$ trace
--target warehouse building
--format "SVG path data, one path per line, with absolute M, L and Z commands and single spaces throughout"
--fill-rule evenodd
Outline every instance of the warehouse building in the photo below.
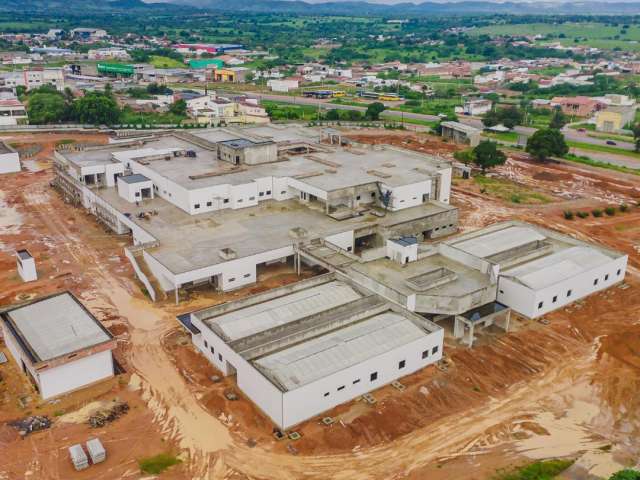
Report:
M 227 376 L 234 376 L 238 386 L 279 428 L 286 429 L 338 405 L 395 381 L 439 360 L 442 356 L 443 332 L 436 324 L 410 312 L 358 286 L 341 275 L 330 273 L 236 301 L 192 313 L 190 317 L 190 328 L 194 344 L 209 360 Z
M 113 376 L 114 370 L 112 351 L 116 346 L 116 340 L 89 311 L 68 291 L 2 310 L 0 317 L 3 337 L 9 352 L 22 371 L 27 375 L 44 400 L 77 390 Z

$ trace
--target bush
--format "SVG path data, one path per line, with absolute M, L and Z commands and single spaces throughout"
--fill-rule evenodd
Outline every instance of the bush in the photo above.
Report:
M 631 469 L 626 469 L 618 472 L 612 475 L 609 480 L 640 480 L 640 471 L 635 470 Z
M 519 195 L 515 194 L 512 194 L 510 198 L 511 202 L 518 204 L 521 203 L 521 198 Z
M 573 220 L 574 218 L 574 214 L 573 212 L 569 210 L 565 210 L 563 213 L 564 218 L 568 220 Z
M 629 210 L 629 206 L 626 204 L 621 204 L 619 207 L 620 212 L 627 212 Z
M 589 212 L 585 212 L 581 211 L 579 212 L 576 213 L 576 214 L 578 217 L 583 219 L 588 217 L 589 216 Z
M 163 453 L 155 456 L 139 460 L 139 464 L 140 470 L 144 473 L 157 475 L 161 473 L 165 470 L 174 465 L 181 463 L 181 460 L 171 454 Z
M 606 207 L 604 211 L 605 211 L 606 215 L 610 216 L 614 216 L 616 212 L 616 210 L 614 207 L 608 206 L 610 207 Z
M 602 210 L 598 209 L 595 209 L 591 212 L 593 216 L 597 218 L 602 217 L 603 213 Z

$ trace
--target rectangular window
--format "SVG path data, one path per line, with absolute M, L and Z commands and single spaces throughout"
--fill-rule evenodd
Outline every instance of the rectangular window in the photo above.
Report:
M 432 355 L 434 355 L 438 352 L 439 348 L 438 346 L 434 346 L 432 349 Z
M 271 195 L 271 190 L 267 190 L 266 193 L 266 195 Z
M 251 275 L 249 272 L 248 274 L 244 274 L 243 277 L 245 278 L 249 278 Z
M 235 281 L 235 277 L 232 277 L 228 279 L 229 282 L 233 282 Z
M 259 196 L 262 197 L 264 196 L 264 192 L 259 192 Z
M 538 309 L 541 309 L 543 306 L 543 302 L 539 302 L 538 305 Z
M 618 277 L 621 273 L 621 269 L 618 269 L 617 272 Z
M 212 345 L 210 348 L 211 353 L 214 354 L 215 354 L 214 348 Z
M 344 390 L 345 386 L 341 386 L 337 388 L 337 392 L 338 391 Z
M 501 294 L 504 294 L 504 291 L 503 290 L 499 290 L 500 295 Z
M 207 207 L 211 207 L 212 206 L 212 202 L 210 201 L 209 200 L 206 204 Z
M 357 198 L 355 199 L 360 200 L 361 198 L 361 196 L 359 195 L 355 197 Z
M 228 198 L 224 198 L 226 199 L 223 199 L 223 203 L 229 203 L 229 199 Z
M 377 380 L 378 376 L 378 372 L 374 372 L 370 374 L 370 381 L 374 381 Z
M 249 196 L 249 201 L 254 201 L 255 200 L 255 196 L 251 196 L 250 198 Z
M 608 273 L 607 275 L 606 273 L 604 280 L 607 281 L 608 281 L 609 277 Z
M 286 191 L 281 191 L 281 194 L 284 195 L 286 194 Z
M 208 348 L 208 342 L 205 340 L 204 342 L 205 348 Z
M 407 361 L 403 360 L 399 362 L 398 367 L 399 369 L 403 369 L 405 366 L 406 362 Z
M 424 359 L 428 357 L 429 355 L 429 350 L 426 350 L 422 352 L 422 359 Z
M 360 382 L 360 379 L 355 379 L 352 383 L 355 385 L 356 384 Z
M 570 297 L 572 294 L 572 290 L 568 290 L 567 293 L 567 297 Z
M 194 207 L 195 209 L 199 209 L 200 208 L 200 204 L 195 204 Z
M 239 199 L 238 198 L 237 203 L 242 203 L 243 201 L 243 199 Z
M 222 363 L 223 358 L 221 354 L 219 352 L 218 357 L 219 361 L 221 361 Z
M 552 302 L 555 303 L 557 302 L 557 296 L 553 296 Z
M 594 279 L 593 284 L 595 287 L 598 283 L 598 279 L 596 279 L 598 278 Z
M 324 395 L 324 397 L 328 397 L 329 396 L 329 392 L 325 392 Z

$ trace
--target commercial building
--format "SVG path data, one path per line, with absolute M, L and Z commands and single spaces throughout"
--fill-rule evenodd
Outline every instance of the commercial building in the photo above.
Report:
M 114 372 L 112 351 L 116 346 L 116 340 L 88 310 L 69 292 L 64 292 L 2 310 L 0 318 L 4 340 L 11 355 L 20 368 L 31 381 L 44 400 L 82 388 L 113 376 Z
M 286 429 L 340 404 L 374 390 L 436 362 L 442 357 L 444 331 L 431 321 L 407 311 L 364 289 L 337 274 L 327 274 L 233 302 L 192 313 L 188 322 L 194 344 L 204 356 L 227 376 L 234 375 L 239 388 L 281 429 Z
M 482 115 L 490 111 L 492 107 L 492 101 L 485 99 L 473 99 L 465 102 L 463 106 L 463 113 L 466 115 L 477 116 Z
M 141 257 L 165 292 L 174 291 L 177 299 L 179 289 L 206 284 L 225 291 L 254 283 L 259 272 L 273 262 L 292 261 L 299 243 L 325 240 L 347 251 L 358 251 L 369 246 L 384 245 L 387 238 L 396 235 L 422 235 L 425 231 L 434 238 L 455 232 L 457 224 L 457 209 L 449 205 L 451 164 L 441 158 L 390 147 L 342 145 L 338 133 L 302 127 L 265 125 L 260 127 L 205 130 L 194 133 L 176 132 L 73 153 L 56 152 L 56 184 L 70 200 L 85 207 L 118 233 L 130 233 Z M 153 194 L 136 202 L 124 185 L 118 189 L 122 177 L 132 174 L 142 175 L 151 181 Z
M 4 72 L 0 73 L 0 87 L 13 88 L 20 86 L 24 87 L 28 90 L 46 85 L 51 85 L 60 91 L 64 90 L 64 76 L 62 68 L 49 68 L 35 67 L 33 68 L 26 68 L 21 71 Z

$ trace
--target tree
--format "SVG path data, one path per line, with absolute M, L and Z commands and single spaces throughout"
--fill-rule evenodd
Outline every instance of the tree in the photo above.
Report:
M 75 102 L 73 110 L 75 118 L 81 123 L 92 124 L 104 124 L 108 125 L 116 123 L 120 117 L 121 112 L 114 98 L 99 92 L 90 92 Z
M 549 124 L 549 128 L 560 130 L 568 123 L 566 116 L 560 108 L 554 108 L 554 112 Z
M 633 125 L 632 130 L 635 141 L 635 150 L 636 152 L 640 152 L 640 123 L 637 123 Z
M 370 120 L 375 121 L 379 120 L 381 113 L 386 109 L 383 103 L 378 102 L 374 102 L 369 104 L 366 111 L 365 117 Z
M 486 127 L 492 127 L 497 125 L 500 121 L 498 114 L 495 110 L 491 110 L 485 114 L 482 120 L 483 125 Z
M 629 469 L 625 469 L 618 472 L 612 475 L 609 480 L 640 480 L 640 472 L 636 470 Z
M 484 140 L 477 145 L 473 150 L 473 160 L 475 164 L 479 166 L 484 174 L 487 169 L 495 166 L 504 164 L 506 161 L 506 154 L 497 148 L 497 143 L 489 140 Z
M 528 153 L 538 160 L 543 161 L 552 156 L 557 156 L 561 157 L 567 154 L 569 149 L 562 134 L 559 130 L 550 128 L 548 129 L 542 129 L 538 130 L 527 140 L 526 151 Z
M 339 113 L 337 109 L 330 109 L 326 114 L 325 119 L 331 121 L 336 121 L 340 119 L 340 117 Z
M 68 115 L 68 108 L 62 95 L 58 93 L 37 93 L 29 95 L 27 110 L 30 124 L 44 124 L 59 123 L 65 120 Z
M 169 110 L 169 112 L 175 115 L 180 116 L 186 116 L 187 110 L 187 104 L 185 100 L 183 99 L 178 99 L 170 105 Z
M 523 114 L 517 107 L 513 106 L 500 110 L 499 113 L 501 119 L 501 123 L 506 127 L 510 129 L 521 123 L 523 119 Z

